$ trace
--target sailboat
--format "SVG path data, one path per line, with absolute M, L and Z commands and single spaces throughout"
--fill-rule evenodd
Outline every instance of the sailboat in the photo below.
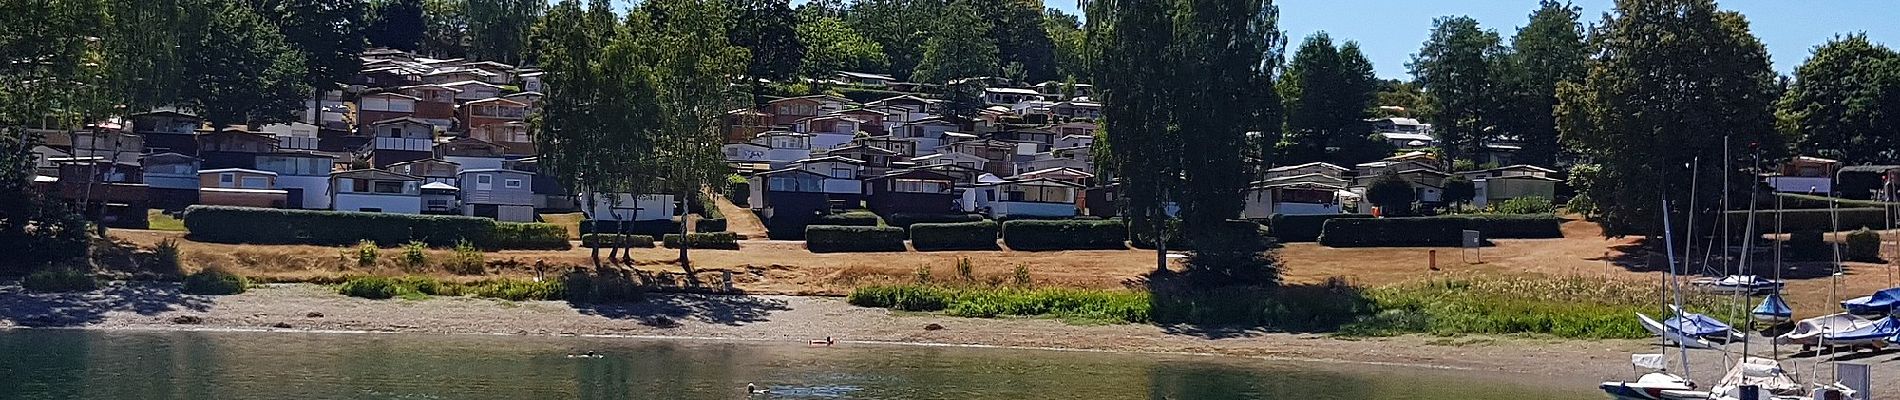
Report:
M 1848 313 L 1867 316 L 1879 316 L 1891 313 L 1896 304 L 1900 304 L 1900 288 L 1891 288 L 1878 291 L 1871 295 L 1859 297 L 1842 301 L 1841 305 Z
M 1678 375 L 1667 372 L 1665 354 L 1632 354 L 1632 364 L 1637 367 L 1655 370 L 1644 374 L 1634 381 L 1608 381 L 1600 383 L 1599 388 L 1614 399 L 1625 400 L 1648 400 L 1685 399 L 1690 397 L 1674 397 L 1696 393 L 1695 384 L 1685 377 L 1688 365 L 1687 347 L 1696 343 L 1705 348 L 1711 345 L 1699 338 L 1680 334 L 1680 329 L 1675 330 L 1678 334 L 1671 338 L 1667 326 L 1656 322 L 1651 318 L 1639 312 L 1638 316 L 1645 328 L 1659 327 L 1666 340 L 1662 348 L 1666 353 L 1668 340 L 1677 344 L 1684 375 Z M 1664 242 L 1669 270 L 1668 276 L 1676 275 L 1677 268 L 1674 241 L 1668 216 L 1669 202 L 1665 191 L 1662 201 Z M 1681 288 L 1677 279 L 1674 301 L 1669 310 L 1680 318 Z
M 1699 278 L 1691 282 L 1706 292 L 1716 294 L 1746 294 L 1753 295 L 1776 292 L 1784 287 L 1785 283 L 1779 280 L 1769 279 L 1754 275 L 1729 275 L 1721 278 Z
M 1751 310 L 1751 317 L 1760 322 L 1772 324 L 1778 324 L 1786 322 L 1792 319 L 1793 311 L 1779 293 L 1772 293 L 1764 298 L 1760 305 Z

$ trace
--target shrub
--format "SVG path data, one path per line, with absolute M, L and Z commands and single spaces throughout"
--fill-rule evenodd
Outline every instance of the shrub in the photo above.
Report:
M 1818 230 L 1802 230 L 1790 234 L 1786 244 L 1788 248 L 1788 255 L 1795 259 L 1802 260 L 1832 260 L 1832 248 L 1823 238 L 1823 233 Z
M 182 274 L 182 264 L 181 259 L 182 251 L 176 239 L 165 239 L 157 243 L 153 250 L 153 265 L 151 270 L 156 273 L 168 276 L 177 276 Z
M 358 243 L 355 251 L 357 266 L 366 268 L 374 266 L 379 258 L 379 248 L 375 242 L 367 240 L 363 240 Z
M 486 269 L 485 254 L 468 241 L 461 241 L 455 246 L 451 259 L 443 265 L 444 269 L 451 273 L 459 275 L 479 275 L 484 273 Z
M 1273 244 L 1263 225 L 1249 220 L 1227 220 L 1215 226 L 1202 229 L 1215 231 L 1214 237 L 1220 239 L 1242 239 L 1254 241 L 1253 245 L 1263 247 Z M 1187 232 L 1183 231 L 1180 220 L 1170 220 L 1167 232 L 1167 247 L 1171 250 L 1193 250 L 1195 246 Z M 1152 229 L 1137 225 L 1130 233 L 1130 244 L 1137 249 L 1155 249 Z M 1216 246 L 1230 246 L 1235 243 L 1227 243 Z
M 992 221 L 982 220 L 975 222 L 941 223 L 916 223 L 909 226 L 909 238 L 918 251 L 939 250 L 994 250 L 999 248 L 997 242 L 1000 226 Z
M 249 285 L 248 279 L 222 270 L 213 268 L 205 270 L 186 276 L 181 289 L 182 293 L 197 295 L 231 295 L 244 293 Z
M 1339 214 L 1297 215 L 1274 214 L 1269 219 L 1270 234 L 1281 242 L 1313 242 L 1318 240 L 1321 234 L 1324 223 L 1329 220 L 1344 218 L 1372 218 L 1370 214 Z
M 1562 237 L 1560 226 L 1563 220 L 1553 215 L 1513 215 L 1481 214 L 1431 217 L 1389 218 L 1352 218 L 1328 220 L 1324 223 L 1319 243 L 1331 247 L 1429 246 L 1458 246 L 1462 238 L 1462 230 L 1479 230 L 1484 239 L 1515 238 L 1553 238 Z
M 1862 228 L 1847 235 L 1844 244 L 1845 259 L 1853 261 L 1880 262 L 1881 239 L 1878 233 L 1867 228 Z
M 494 236 L 491 240 L 489 248 L 504 249 L 566 250 L 570 248 L 566 229 L 559 225 L 544 223 L 532 223 L 498 222 L 495 227 Z M 457 241 L 458 246 L 463 241 Z
M 1130 225 L 1129 242 L 1135 249 L 1156 249 L 1155 229 L 1145 223 L 1137 222 Z M 1173 250 L 1186 250 L 1191 248 L 1187 237 L 1181 230 L 1181 221 L 1177 219 L 1168 219 L 1165 230 L 1167 248 Z
M 630 235 L 595 233 L 581 235 L 581 246 L 590 248 L 599 247 L 614 247 L 618 246 L 648 248 L 654 247 L 655 241 L 652 236 L 642 235 Z
M 1886 211 L 1880 208 L 1843 208 L 1836 210 L 1825 209 L 1768 211 L 1757 211 L 1755 218 L 1755 231 L 1765 233 L 1785 233 L 1809 230 L 1824 231 L 1850 230 L 1866 227 L 1885 227 Z M 1727 213 L 1730 222 L 1740 230 L 1748 225 L 1748 211 L 1735 211 Z M 1777 230 L 1776 219 L 1777 215 L 1781 218 L 1780 225 L 1781 229 Z M 1839 223 L 1835 224 L 1834 211 L 1838 211 Z
M 412 241 L 402 246 L 403 251 L 402 258 L 405 268 L 411 270 L 419 270 L 425 267 L 427 263 L 426 244 L 419 241 Z
M 887 308 L 903 311 L 942 311 L 947 315 L 967 317 L 1028 316 L 1049 316 L 1090 320 L 1133 323 L 1150 322 L 1149 297 L 1145 292 L 1059 288 L 1035 288 L 981 287 L 959 288 L 922 285 L 898 285 L 861 287 L 853 291 L 846 300 L 855 306 Z
M 591 273 L 584 271 L 573 271 L 563 277 L 567 298 L 570 302 L 585 303 L 604 303 L 640 301 L 644 295 L 644 288 L 630 275 L 625 271 L 609 269 L 600 269 Z
M 736 205 L 742 207 L 749 207 L 749 201 L 750 189 L 748 180 L 744 177 L 736 174 L 732 174 L 727 177 L 723 195 L 730 201 Z
M 344 245 L 366 240 L 385 246 L 396 246 L 413 240 L 424 242 L 431 246 L 448 247 L 458 240 L 471 240 L 484 247 L 493 247 L 490 241 L 496 228 L 495 220 L 476 217 L 300 210 L 198 205 L 189 207 L 185 212 L 185 224 L 193 240 L 218 243 Z
M 90 291 L 98 288 L 98 283 L 93 275 L 85 271 L 67 268 L 48 268 L 28 274 L 22 281 L 22 287 L 28 291 L 41 292 L 63 292 Z
M 887 225 L 908 229 L 914 224 L 923 223 L 953 223 L 976 222 L 986 220 L 982 215 L 974 214 L 931 214 L 909 213 L 894 213 L 883 217 Z
M 680 232 L 680 222 L 670 219 L 662 219 L 660 220 L 628 221 L 581 221 L 579 227 L 580 233 L 585 234 L 592 233 L 629 234 L 644 235 L 658 237 L 668 234 L 676 234 Z
M 811 225 L 806 228 L 806 247 L 813 252 L 862 252 L 905 251 L 905 230 L 897 227 L 856 226 Z
M 1120 220 L 1091 221 L 1087 220 L 1014 220 L 1001 224 L 1005 244 L 1011 249 L 1026 251 L 1088 249 L 1126 249 L 1127 228 Z
M 1555 207 L 1549 199 L 1538 196 L 1530 196 L 1509 199 L 1492 205 L 1493 212 L 1501 214 L 1548 214 L 1555 212 Z
M 377 276 L 352 278 L 340 285 L 337 293 L 348 296 L 370 299 L 387 299 L 398 295 L 398 284 L 394 279 Z
M 728 228 L 728 220 L 724 218 L 703 218 L 695 221 L 695 231 L 704 233 L 719 232 L 725 232 Z
M 496 279 L 494 280 L 485 280 L 463 285 L 456 290 L 462 295 L 516 301 L 541 300 L 556 300 L 563 299 L 565 295 L 565 286 L 562 281 L 554 280 L 539 281 L 512 279 Z
M 708 249 L 720 249 L 735 250 L 739 249 L 738 236 L 730 232 L 710 232 L 708 233 L 691 233 L 685 236 L 685 243 L 693 248 Z M 663 237 L 663 245 L 668 248 L 680 248 L 682 241 L 682 236 L 678 234 L 668 234 Z
M 848 212 L 826 215 L 819 217 L 811 222 L 809 225 L 862 226 L 878 226 L 880 219 L 876 214 L 868 211 L 852 211 Z

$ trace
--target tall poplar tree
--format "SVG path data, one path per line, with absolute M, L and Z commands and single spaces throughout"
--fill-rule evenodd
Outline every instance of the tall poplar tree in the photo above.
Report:
M 1482 144 L 1495 131 L 1500 95 L 1505 91 L 1494 73 L 1495 66 L 1507 56 L 1496 31 L 1481 29 L 1475 19 L 1460 16 L 1437 18 L 1430 36 L 1408 65 L 1427 101 L 1427 119 L 1443 144 L 1445 154 L 1449 160 L 1470 160 L 1478 155 Z
M 469 47 L 469 56 L 476 59 L 520 65 L 528 54 L 528 35 L 533 25 L 547 9 L 547 0 L 464 0 L 466 5 Z
M 1503 112 L 1497 120 L 1501 131 L 1516 136 L 1523 145 L 1515 157 L 1518 162 L 1544 166 L 1555 166 L 1562 152 L 1554 112 L 1557 103 L 1556 88 L 1560 83 L 1581 81 L 1584 76 L 1589 52 L 1580 19 L 1581 9 L 1564 2 L 1544 0 L 1531 15 L 1528 23 L 1517 31 L 1511 40 L 1512 54 L 1500 83 L 1507 85 L 1510 94 L 1498 97 L 1504 101 Z
M 1306 38 L 1293 55 L 1277 85 L 1284 107 L 1285 128 L 1276 152 L 1280 158 L 1277 163 L 1283 165 L 1320 161 L 1349 165 L 1382 157 L 1391 150 L 1383 141 L 1369 138 L 1364 120 L 1373 104 L 1380 82 L 1374 75 L 1370 62 L 1352 41 L 1335 47 L 1330 36 L 1323 31 Z
M 365 33 L 366 38 L 370 46 L 396 49 L 406 51 L 417 51 L 424 40 L 427 21 L 424 17 L 424 0 L 380 0 L 370 4 Z
M 320 106 L 324 91 L 341 89 L 343 83 L 357 75 L 363 62 L 357 57 L 365 50 L 368 4 L 362 0 L 260 0 L 259 14 L 275 22 L 288 44 L 301 53 L 304 64 L 304 84 L 312 88 L 313 98 L 308 123 L 321 124 Z

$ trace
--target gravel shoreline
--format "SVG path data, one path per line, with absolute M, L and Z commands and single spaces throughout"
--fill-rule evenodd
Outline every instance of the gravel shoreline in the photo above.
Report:
M 836 297 L 657 294 L 640 303 L 617 305 L 576 305 L 552 301 L 507 301 L 443 296 L 422 300 L 368 300 L 337 295 L 328 287 L 306 284 L 274 284 L 234 296 L 179 295 L 174 284 L 116 282 L 101 290 L 82 294 L 42 294 L 22 292 L 17 285 L 0 286 L 0 328 L 58 328 L 116 330 L 206 330 L 607 336 L 659 339 L 728 340 L 799 343 L 829 337 L 845 343 L 863 343 L 995 347 L 1142 353 L 1199 354 L 1265 359 L 1349 363 L 1439 369 L 1537 384 L 1593 386 L 1600 381 L 1633 378 L 1627 355 L 1655 351 L 1654 340 L 1583 341 L 1509 336 L 1439 336 L 1413 335 L 1385 338 L 1337 338 L 1327 335 L 1155 325 L 1076 325 L 1045 318 L 973 319 L 855 307 Z M 1900 376 L 1900 350 L 1843 354 L 1840 359 L 1874 365 L 1874 382 L 1895 382 Z M 1721 353 L 1692 351 L 1695 380 L 1712 384 L 1720 377 Z M 1819 357 L 1793 358 L 1792 369 L 1805 373 Z M 1886 398 L 1900 394 L 1900 387 L 1875 385 L 1876 394 Z

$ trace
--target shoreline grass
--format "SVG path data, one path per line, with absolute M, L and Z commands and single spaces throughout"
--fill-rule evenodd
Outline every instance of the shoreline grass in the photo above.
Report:
M 1154 292 L 1139 290 L 1095 290 L 967 285 L 915 284 L 865 286 L 853 291 L 847 300 L 853 305 L 909 312 L 940 312 L 949 316 L 988 318 L 1003 316 L 1048 317 L 1120 323 L 1188 324 L 1256 328 L 1282 331 L 1321 332 L 1347 336 L 1386 336 L 1414 333 L 1445 335 L 1474 334 L 1539 334 L 1571 339 L 1629 339 L 1650 337 L 1634 319 L 1634 313 L 1660 314 L 1659 293 L 1651 286 L 1636 282 L 1596 278 L 1522 276 L 1518 277 L 1447 278 L 1368 289 L 1359 288 L 1336 279 L 1318 285 L 1294 285 L 1271 288 L 1245 287 Z M 1746 318 L 1745 306 L 1727 305 L 1727 298 L 1692 294 L 1686 298 L 1687 309 L 1721 319 L 1736 315 Z

